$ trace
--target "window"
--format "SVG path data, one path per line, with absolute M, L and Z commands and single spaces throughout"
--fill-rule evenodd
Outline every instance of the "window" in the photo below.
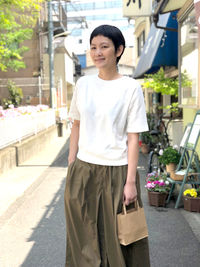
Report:
M 184 19 L 180 24 L 180 63 L 179 61 L 180 66 L 180 70 L 179 74 L 180 82 L 179 88 L 180 96 L 179 100 L 181 104 L 188 107 L 197 105 L 198 97 L 198 29 L 196 24 L 195 11 L 194 8 Z
M 143 47 L 144 47 L 145 41 L 145 31 L 142 31 L 142 32 L 137 39 L 138 54 L 138 57 L 141 55 Z

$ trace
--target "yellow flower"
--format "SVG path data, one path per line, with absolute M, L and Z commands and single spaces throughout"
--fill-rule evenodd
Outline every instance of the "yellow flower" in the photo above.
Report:
M 196 189 L 192 188 L 193 189 L 189 189 L 185 190 L 183 194 L 184 194 L 185 197 L 187 195 L 195 198 L 197 197 L 197 194 Z

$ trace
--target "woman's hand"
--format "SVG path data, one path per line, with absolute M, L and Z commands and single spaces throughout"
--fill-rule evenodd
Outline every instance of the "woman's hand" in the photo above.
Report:
M 68 161 L 68 166 L 74 161 L 75 161 L 78 150 L 79 133 L 80 123 L 80 121 L 76 120 L 74 120 L 71 131 L 70 140 L 69 152 Z
M 124 187 L 124 202 L 127 207 L 130 203 L 133 203 L 136 199 L 137 201 L 137 191 L 135 182 L 126 182 L 125 186 Z

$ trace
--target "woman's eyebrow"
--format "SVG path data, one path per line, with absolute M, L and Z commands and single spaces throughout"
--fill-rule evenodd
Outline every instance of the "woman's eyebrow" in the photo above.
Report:
M 103 42 L 99 44 L 102 45 L 106 45 L 104 44 L 108 45 L 110 43 L 106 42 Z M 93 44 L 93 46 L 97 45 L 95 43 L 91 43 L 91 47 Z

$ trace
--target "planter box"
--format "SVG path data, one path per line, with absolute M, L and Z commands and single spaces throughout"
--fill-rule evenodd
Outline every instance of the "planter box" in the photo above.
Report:
M 174 172 L 176 168 L 176 164 L 174 163 L 170 163 L 166 165 L 166 171 L 169 173 Z
M 183 196 L 184 208 L 186 210 L 192 212 L 192 211 L 197 212 L 199 212 L 200 214 L 200 197 L 194 198 L 186 196 Z
M 170 173 L 170 178 L 171 178 L 176 181 L 182 181 L 184 177 L 184 175 L 178 174 L 173 171 Z
M 163 193 L 155 192 L 148 191 L 148 193 L 149 205 L 159 207 L 161 206 L 164 207 L 166 203 L 166 199 L 168 195 L 167 193 Z

